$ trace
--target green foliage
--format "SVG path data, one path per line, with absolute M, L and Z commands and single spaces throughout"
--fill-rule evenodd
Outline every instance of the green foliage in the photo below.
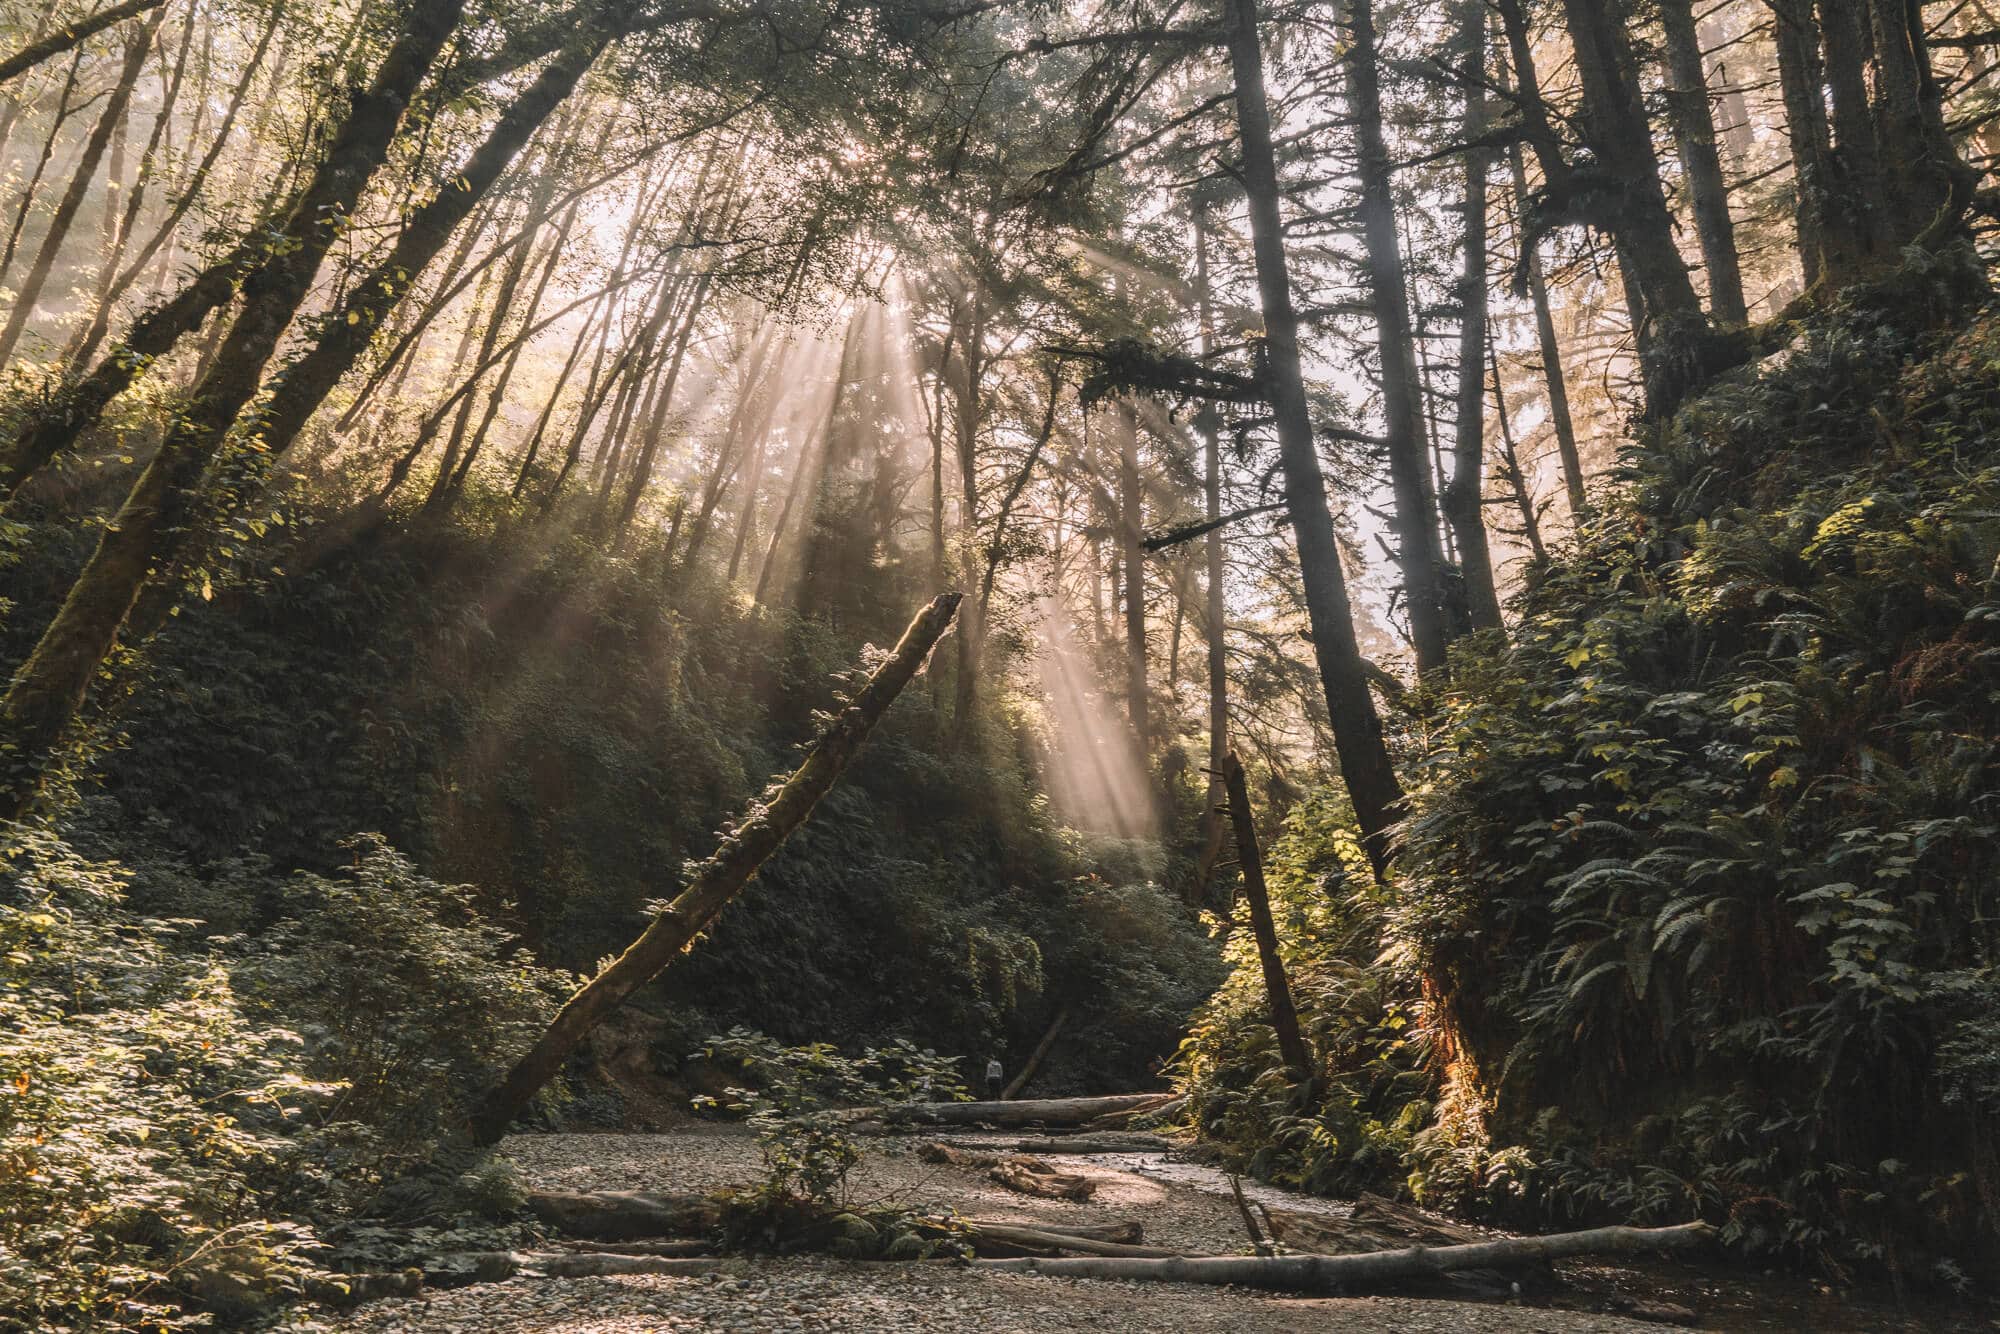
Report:
M 9 845 L 0 905 L 0 1282 L 0 1309 L 22 1313 L 23 1329 L 70 1319 L 98 1328 L 178 1328 L 212 1316 L 248 1316 L 337 1280 L 327 1267 L 383 1267 L 474 1244 L 434 1222 L 445 1215 L 504 1213 L 510 1208 L 504 1170 L 487 1165 L 427 1178 L 410 1176 L 463 1121 L 466 1104 L 545 1022 L 564 979 L 518 959 L 503 934 L 470 908 L 466 891 L 429 882 L 376 838 L 355 841 L 352 873 L 328 879 L 304 873 L 275 884 L 243 864 L 203 892 L 231 891 L 282 906 L 285 915 L 259 934 L 207 935 L 199 921 L 141 916 L 128 907 L 143 882 L 154 900 L 188 892 L 184 873 L 89 860 L 47 833 L 18 829 Z M 355 1216 L 391 1212 L 404 1219 L 397 1227 L 353 1223 Z
M 2000 860 L 1995 736 L 2000 734 L 2000 449 L 2000 327 L 1989 320 L 1902 370 L 1919 349 L 1882 326 L 1855 321 L 1816 331 L 1757 377 L 1719 387 L 1686 410 L 1663 441 L 1630 459 L 1627 486 L 1527 597 L 1513 645 L 1460 653 L 1438 733 L 1411 798 L 1396 928 L 1440 1003 L 1432 1025 L 1470 1057 L 1495 1096 L 1495 1128 L 1535 1147 L 1531 1190 L 1546 1211 L 1662 1221 L 1703 1214 L 1745 1248 L 1914 1268 L 1989 1254 L 1996 1234 L 1991 1024 L 1981 1016 L 1995 951 L 1993 887 Z
M 350 1207 L 363 1207 L 382 1182 L 427 1163 L 448 1131 L 462 1123 L 471 1105 L 541 1033 L 574 982 L 524 957 L 508 934 L 477 911 L 471 889 L 430 881 L 375 835 L 350 841 L 355 865 L 333 879 L 302 872 L 282 882 L 272 900 L 281 919 L 246 941 L 234 969 L 237 987 L 262 1013 L 291 1017 L 304 1039 L 307 1069 L 342 1082 L 343 1088 L 323 1113 L 328 1169 Z
M 1225 949 L 1230 976 L 1196 1016 L 1176 1061 L 1197 1128 L 1256 1176 L 1309 1192 L 1350 1195 L 1360 1190 L 1393 1191 L 1404 1172 L 1404 1158 L 1430 1114 L 1437 1088 L 1415 1037 L 1415 991 L 1408 971 L 1377 966 L 1381 909 L 1344 805 L 1318 793 L 1294 806 L 1267 852 L 1266 879 L 1284 965 L 1304 1035 L 1317 1060 L 1311 1080 L 1296 1083 L 1278 1053 L 1259 961 L 1242 907 Z
M 740 1027 L 709 1039 L 699 1055 L 727 1077 L 744 1079 L 744 1086 L 730 1086 L 726 1100 L 698 1097 L 695 1105 L 747 1118 L 756 1131 L 767 1175 L 757 1194 L 774 1203 L 798 1201 L 820 1205 L 846 1204 L 846 1176 L 862 1155 L 839 1108 L 900 1102 L 962 1100 L 969 1095 L 957 1072 L 957 1061 L 901 1040 L 850 1058 L 824 1043 L 789 1048 L 763 1034 Z
M 179 1328 L 199 1323 L 185 1308 L 196 1300 L 223 1312 L 253 1308 L 261 1298 L 298 1288 L 313 1237 L 275 1207 L 295 1166 L 297 1150 L 287 1133 L 335 1090 L 303 1076 L 297 1034 L 252 1016 L 219 953 L 178 947 L 190 924 L 135 916 L 125 909 L 126 877 L 119 867 L 86 860 L 47 835 L 28 833 L 9 844 L 0 906 L 0 1237 L 0 1327 L 27 1330 L 73 1321 L 104 1329 Z

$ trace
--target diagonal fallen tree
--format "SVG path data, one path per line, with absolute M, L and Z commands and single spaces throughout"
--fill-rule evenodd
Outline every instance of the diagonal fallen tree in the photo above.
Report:
M 953 591 L 937 597 L 914 618 L 895 647 L 813 745 L 802 763 L 764 803 L 756 806 L 624 953 L 607 965 L 570 997 L 540 1039 L 475 1110 L 470 1128 L 474 1142 L 486 1146 L 497 1142 L 530 1101 L 559 1071 L 586 1035 L 698 937 L 807 817 L 841 775 L 894 700 L 917 673 L 955 614 L 962 595 Z
M 1271 1257 L 1234 1257 L 1003 1259 L 974 1261 L 977 1267 L 1061 1277 L 1231 1285 L 1298 1292 L 1337 1293 L 1432 1277 L 1466 1269 L 1501 1268 L 1590 1254 L 1624 1254 L 1691 1249 L 1707 1244 L 1715 1235 L 1713 1226 L 1700 1221 L 1664 1228 L 1610 1227 L 1536 1237 L 1514 1238 L 1442 1247 L 1423 1247 L 1337 1256 L 1312 1254 Z

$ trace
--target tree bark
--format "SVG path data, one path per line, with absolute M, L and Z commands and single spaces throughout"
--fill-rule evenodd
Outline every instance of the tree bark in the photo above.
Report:
M 1136 414 L 1130 400 L 1122 397 L 1112 410 L 1118 447 L 1119 509 L 1119 535 L 1118 558 L 1121 566 L 1124 601 L 1124 651 L 1128 718 L 1142 765 L 1151 763 L 1151 731 L 1149 702 L 1145 561 L 1143 548 L 1143 491 L 1138 459 Z
M 244 281 L 242 310 L 222 345 L 214 369 L 195 386 L 46 631 L 0 701 L 0 729 L 9 739 L 14 772 L 0 801 L 0 817 L 17 818 L 39 787 L 40 772 L 78 709 L 147 579 L 172 563 L 193 516 L 193 501 L 205 471 L 231 427 L 256 393 L 263 370 L 307 294 L 319 264 L 340 234 L 369 181 L 386 157 L 411 98 L 460 21 L 464 0 L 417 0 L 370 86 L 354 91 L 345 121 L 286 223 L 270 257 Z
M 765 803 L 757 806 L 625 952 L 602 969 L 567 1001 L 542 1037 L 480 1105 L 472 1118 L 472 1136 L 480 1145 L 497 1142 L 535 1094 L 553 1078 L 586 1035 L 705 931 L 830 790 L 897 696 L 919 670 L 956 611 L 961 594 L 941 594 L 914 618 L 894 650 L 811 748 L 802 764 Z
M 1194 899 L 1206 901 L 1223 844 L 1224 828 L 1222 774 L 1229 751 L 1228 731 L 1226 570 L 1222 534 L 1222 490 L 1220 434 L 1215 405 L 1203 402 L 1195 422 L 1203 449 L 1205 522 L 1211 525 L 1204 548 L 1206 577 L 1204 627 L 1207 671 L 1208 781 L 1202 825 L 1203 847 L 1195 878 Z M 1214 316 L 1208 268 L 1208 222 L 1205 208 L 1198 206 L 1195 223 L 1196 281 L 1199 351 L 1205 361 L 1214 351 Z
M 1310 1079 L 1314 1068 L 1311 1053 L 1303 1037 L 1280 954 L 1243 766 L 1233 750 L 1225 760 L 1224 772 L 1242 879 L 1272 1022 L 1281 1055 L 1297 1080 Z
M 1327 699 L 1341 770 L 1363 834 L 1363 843 L 1379 876 L 1389 864 L 1388 833 L 1403 794 L 1387 751 L 1359 646 L 1305 391 L 1280 212 L 1280 195 L 1264 81 L 1256 0 L 1226 0 L 1225 22 L 1235 86 L 1239 135 L 1243 151 L 1242 178 L 1249 204 L 1272 406 L 1316 660 Z

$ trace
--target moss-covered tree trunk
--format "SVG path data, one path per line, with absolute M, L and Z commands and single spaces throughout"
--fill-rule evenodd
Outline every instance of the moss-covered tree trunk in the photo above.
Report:
M 496 1143 L 537 1092 L 555 1077 L 588 1033 L 688 947 L 752 879 L 763 864 L 806 819 L 852 761 L 876 724 L 923 664 L 959 606 L 961 594 L 949 593 L 938 596 L 913 619 L 893 651 L 816 741 L 799 767 L 764 803 L 757 804 L 683 889 L 619 957 L 604 967 L 567 1001 L 541 1038 L 480 1105 L 472 1119 L 471 1133 L 478 1144 Z

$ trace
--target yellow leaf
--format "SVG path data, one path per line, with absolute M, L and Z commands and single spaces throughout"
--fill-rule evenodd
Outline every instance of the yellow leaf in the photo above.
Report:
M 358 311 L 348 311 L 346 318 L 346 323 L 351 326 L 356 325 L 360 322 L 360 316 Z
M 204 574 L 200 592 L 201 597 L 205 601 L 212 601 L 213 594 L 212 585 L 208 575 Z

